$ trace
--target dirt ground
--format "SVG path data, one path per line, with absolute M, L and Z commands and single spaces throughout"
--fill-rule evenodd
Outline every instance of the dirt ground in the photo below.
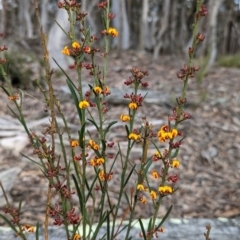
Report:
M 240 69 L 219 68 L 213 67 L 201 83 L 192 78 L 188 90 L 188 103 L 185 110 L 191 114 L 192 118 L 181 125 L 181 129 L 187 136 L 180 150 L 179 159 L 181 163 L 178 173 L 179 174 L 178 189 L 174 195 L 165 199 L 164 204 L 159 213 L 159 217 L 163 216 L 169 205 L 173 203 L 173 210 L 170 217 L 185 217 L 208 218 L 224 217 L 231 218 L 240 216 L 240 184 L 239 180 L 240 170 L 240 78 Z M 122 54 L 123 58 L 117 58 L 114 54 L 110 56 L 108 81 L 110 88 L 122 90 L 124 86 L 123 82 L 131 75 L 129 70 L 133 67 L 138 67 L 149 71 L 149 75 L 146 79 L 149 84 L 149 99 L 157 93 L 160 99 L 166 99 L 162 102 L 150 101 L 144 105 L 138 115 L 139 119 L 145 115 L 150 122 L 157 122 L 155 129 L 158 130 L 161 125 L 167 122 L 167 117 L 172 111 L 175 97 L 179 96 L 183 85 L 181 80 L 176 77 L 176 73 L 183 67 L 184 62 L 181 58 L 161 56 L 158 61 L 153 63 L 151 59 L 151 55 L 146 53 L 127 52 Z M 17 166 L 22 168 L 11 192 L 15 205 L 21 200 L 24 213 L 22 217 L 23 222 L 30 222 L 43 221 L 44 217 L 46 189 L 46 181 L 37 166 L 15 153 L 0 146 L 0 167 L 1 171 Z M 43 110 L 45 104 L 39 100 L 40 92 L 32 89 L 26 91 L 35 98 L 25 94 L 23 112 L 29 122 L 39 120 L 48 116 Z M 64 92 L 65 80 L 64 76 L 53 75 L 54 86 L 63 110 L 70 124 L 77 124 L 76 113 L 69 94 Z M 0 95 L 0 118 L 12 117 L 11 113 L 7 108 L 8 99 L 1 90 Z M 116 120 L 126 107 L 125 102 L 111 102 L 112 111 L 109 116 Z M 137 211 L 139 215 L 149 217 L 153 210 L 147 205 L 139 205 Z M 123 138 L 121 127 L 115 127 L 110 139 L 120 142 Z M 120 171 L 117 167 L 114 171 L 114 177 L 109 189 L 113 189 L 120 179 Z M 32 154 L 32 148 L 28 145 L 24 150 L 24 154 Z M 84 79 L 90 83 L 90 76 L 85 72 Z M 33 130 L 42 131 L 41 124 Z M 156 163 L 156 168 L 161 167 L 160 163 Z M 133 156 L 137 159 L 137 149 Z M 123 200 L 122 210 L 126 207 Z M 130 185 L 135 183 L 133 178 Z M 71 72 L 71 77 L 76 78 Z

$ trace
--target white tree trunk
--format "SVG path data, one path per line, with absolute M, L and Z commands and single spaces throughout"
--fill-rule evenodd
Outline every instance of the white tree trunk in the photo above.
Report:
M 115 28 L 119 31 L 119 35 L 118 37 L 113 39 L 113 46 L 122 46 L 119 48 L 124 49 L 128 49 L 130 46 L 130 31 L 128 19 L 126 9 L 126 4 L 125 0 L 113 0 L 112 3 L 111 12 L 114 14 L 116 14 L 116 16 L 113 20 L 113 24 Z
M 94 11 L 94 7 L 97 5 L 98 1 L 99 0 L 92 0 L 89 4 L 87 8 L 88 15 L 89 17 L 87 19 L 88 22 L 91 30 L 91 33 L 92 35 L 97 34 L 97 28 L 96 21 L 94 21 L 94 17 L 93 16 L 95 12 Z
M 47 31 L 48 19 L 48 15 L 47 8 L 48 0 L 42 0 L 41 7 L 41 22 L 44 33 L 48 32 Z
M 161 20 L 161 27 L 159 31 L 156 39 L 157 45 L 154 47 L 153 58 L 155 61 L 158 58 L 159 52 L 164 42 L 162 38 L 167 30 L 169 25 L 169 20 L 170 4 L 170 0 L 166 0 L 164 1 L 163 12 L 163 16 Z
M 28 0 L 19 0 L 19 11 L 18 15 L 19 25 L 19 33 L 21 37 L 24 37 L 26 34 L 28 38 L 33 38 L 33 28 L 31 18 L 31 5 L 30 7 L 31 2 Z
M 67 37 L 63 31 L 61 29 L 56 23 L 54 23 L 49 32 L 48 41 L 47 47 L 49 52 L 49 59 L 51 68 L 58 68 L 58 67 L 52 58 L 54 58 L 63 69 L 66 69 L 69 65 L 67 59 L 68 61 L 69 57 L 62 54 L 61 52 L 63 48 L 67 45 L 68 41 Z M 61 27 L 67 32 L 68 32 L 69 28 L 68 16 L 67 12 L 61 9 L 58 9 L 56 20 Z
M 208 65 L 208 69 L 209 68 L 214 64 L 217 54 L 217 17 L 219 9 L 223 1 L 224 0 L 217 0 L 219 1 L 215 1 L 211 3 L 213 4 L 210 10 L 213 10 L 211 11 L 210 20 L 210 34 L 212 34 L 208 37 L 210 37 L 210 45 L 209 43 L 210 51 L 210 57 Z
M 143 0 L 142 15 L 142 17 L 140 23 L 140 37 L 139 48 L 140 50 L 144 50 L 146 41 L 147 40 L 148 32 L 148 16 L 149 4 L 149 0 Z

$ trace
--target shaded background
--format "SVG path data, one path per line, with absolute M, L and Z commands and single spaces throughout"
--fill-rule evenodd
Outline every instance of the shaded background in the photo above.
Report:
M 195 0 L 166 0 L 162 1 L 156 0 L 111 0 L 111 12 L 117 15 L 113 20 L 112 25 L 117 28 L 120 33 L 118 38 L 115 38 L 112 43 L 112 47 L 118 50 L 119 57 L 124 49 L 146 50 L 152 53 L 153 59 L 157 59 L 160 54 L 174 55 L 185 54 L 192 40 L 192 26 L 196 2 Z M 209 13 L 200 23 L 199 31 L 206 35 L 206 39 L 202 45 L 197 49 L 197 56 L 208 55 L 208 65 L 212 65 L 218 55 L 238 53 L 240 45 L 240 13 L 239 0 L 222 0 L 212 1 L 206 0 L 202 2 L 207 5 Z M 8 42 L 13 42 L 18 48 L 22 48 L 28 51 L 40 47 L 39 36 L 33 1 L 27 0 L 0 0 L 0 32 L 3 32 Z M 43 28 L 49 39 L 49 48 L 51 55 L 56 57 L 64 66 L 64 61 L 59 52 L 68 41 L 61 30 L 54 21 L 55 20 L 61 24 L 65 30 L 68 26 L 67 17 L 64 10 L 57 9 L 57 0 L 40 0 L 39 3 Z M 91 33 L 101 37 L 102 25 L 100 20 L 102 12 L 97 6 L 98 0 L 82 0 L 82 10 L 88 12 L 88 17 L 86 23 L 91 29 Z

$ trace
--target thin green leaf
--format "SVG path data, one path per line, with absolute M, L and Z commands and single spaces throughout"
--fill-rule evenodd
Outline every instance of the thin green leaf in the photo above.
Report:
M 82 62 L 83 62 L 85 56 L 82 52 L 80 55 L 80 56 L 77 57 L 77 65 L 78 65 Z
M 152 226 L 152 221 L 153 219 L 151 217 L 148 223 L 148 232 L 150 232 L 154 226 Z
M 0 216 L 4 221 L 5 222 L 6 222 L 9 227 L 15 232 L 18 234 L 18 230 L 16 228 L 12 223 L 12 222 L 7 219 L 4 215 L 0 214 Z
M 101 139 L 102 147 L 102 152 L 104 153 L 106 149 L 106 143 L 104 139 Z
M 127 131 L 127 135 L 128 137 L 130 133 L 129 132 L 128 126 L 126 125 L 125 124 L 126 133 Z
M 154 161 L 149 161 L 146 165 L 144 171 L 145 176 L 146 175 L 149 169 L 153 162 Z
M 159 149 L 156 144 L 152 141 L 151 142 L 155 147 L 158 152 L 161 153 Z
M 168 217 L 172 210 L 173 205 L 171 205 L 168 210 L 167 212 L 161 221 L 157 226 L 156 228 L 159 229 Z
M 136 164 L 135 164 L 132 168 L 123 186 L 123 189 L 125 187 L 134 170 L 135 170 Z
M 141 218 L 138 219 L 139 221 L 142 232 L 144 240 L 145 239 L 147 239 L 146 233 L 142 222 Z
M 131 209 L 131 205 L 129 199 L 129 198 L 126 192 L 124 192 L 124 195 L 128 204 L 128 205 Z
M 125 230 L 128 226 L 128 224 L 125 225 L 125 226 L 121 228 L 122 229 L 118 231 L 118 234 L 120 234 L 123 230 L 124 232 L 124 228 Z
M 29 157 L 22 153 L 20 153 L 21 155 L 35 164 L 36 164 L 42 167 L 42 165 Z
M 14 112 L 10 106 L 8 106 L 9 109 L 12 113 L 19 121 L 21 123 L 22 123 L 21 118 Z
M 91 119 L 86 119 L 89 121 L 96 127 L 97 131 L 100 131 L 98 126 L 97 126 L 96 122 Z
M 80 131 L 78 131 L 79 135 L 79 144 L 82 149 L 84 148 L 85 141 L 84 143 L 85 128 L 86 122 L 84 122 L 84 123 L 81 127 Z
M 7 89 L 3 86 L 2 85 L 0 86 L 7 95 L 10 96 L 10 94 Z
M 113 161 L 111 166 L 110 167 L 109 172 L 111 172 L 113 168 L 113 166 L 114 166 L 119 154 L 119 150 L 115 156 L 114 161 Z
M 83 215 L 84 213 L 84 208 L 82 198 L 83 200 L 82 196 L 81 191 L 78 184 L 76 177 L 72 174 L 72 176 L 77 192 L 80 206 L 80 210 Z
M 98 239 L 101 240 L 106 240 L 106 238 L 105 238 L 107 234 L 105 233 L 102 238 Z
M 19 214 L 21 212 L 22 202 L 22 201 L 19 202 L 18 210 Z
M 107 27 L 106 20 L 103 14 L 102 16 L 102 20 L 104 28 L 105 30 Z
M 98 233 L 100 228 L 101 228 L 102 225 L 105 221 L 107 217 L 110 213 L 111 212 L 105 211 L 103 215 L 98 223 L 98 224 L 93 235 L 91 239 L 96 239 Z
M 68 80 L 72 82 L 70 78 L 64 70 L 58 63 L 54 58 L 52 58 L 53 60 L 61 70 L 67 78 Z
M 108 132 L 112 126 L 118 122 L 119 121 L 112 121 L 105 130 L 104 133 L 104 138 L 105 138 Z
M 91 90 L 93 90 L 93 86 L 89 84 L 88 85 Z
M 37 222 L 35 235 L 36 239 L 37 240 L 39 240 L 39 222 Z
M 93 197 L 92 192 L 93 187 L 95 183 L 98 178 L 98 175 L 96 175 L 88 191 L 88 193 L 86 197 L 86 202 L 88 200 L 89 196 Z M 87 179 L 86 180 L 87 182 Z
M 178 154 L 179 150 L 179 149 L 178 147 L 172 156 L 171 154 L 171 158 L 176 158 Z
M 107 219 L 107 239 L 110 239 L 110 227 L 111 223 L 110 222 L 110 218 L 108 214 Z
M 76 93 L 75 87 L 71 80 L 67 79 L 66 82 L 67 80 L 67 84 L 71 93 L 71 95 L 74 101 L 75 105 L 76 108 L 79 116 L 79 118 L 82 122 L 82 113 L 79 107 L 79 100 Z
M 70 38 L 69 35 L 62 27 L 56 20 L 54 20 L 59 27 L 65 34 L 68 38 Z

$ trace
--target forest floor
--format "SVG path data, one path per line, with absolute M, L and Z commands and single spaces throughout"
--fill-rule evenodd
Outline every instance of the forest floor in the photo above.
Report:
M 195 78 L 191 79 L 188 91 L 188 103 L 185 110 L 191 114 L 192 118 L 181 125 L 181 129 L 187 136 L 182 145 L 178 157 L 181 163 L 178 173 L 180 178 L 177 184 L 179 188 L 173 196 L 164 199 L 162 208 L 159 213 L 159 217 L 163 217 L 169 206 L 173 203 L 172 217 L 185 217 L 208 218 L 224 217 L 231 218 L 240 216 L 240 185 L 239 181 L 240 169 L 240 78 L 240 69 L 219 68 L 213 67 L 200 84 Z M 183 67 L 184 61 L 177 58 L 164 56 L 155 62 L 151 62 L 151 55 L 146 53 L 126 52 L 120 60 L 114 54 L 110 56 L 108 78 L 109 88 L 122 90 L 125 86 L 123 82 L 131 75 L 130 71 L 132 67 L 138 67 L 149 71 L 149 76 L 145 79 L 149 84 L 149 99 L 155 94 L 166 100 L 158 103 L 154 101 L 143 105 L 137 116 L 140 120 L 146 115 L 148 122 L 156 122 L 155 130 L 158 131 L 161 125 L 167 123 L 167 116 L 172 113 L 172 109 L 175 103 L 174 99 L 180 95 L 183 84 L 181 80 L 176 77 L 176 73 Z M 17 166 L 21 169 L 11 192 L 12 197 L 16 206 L 21 200 L 23 209 L 22 222 L 30 223 L 43 222 L 44 218 L 46 189 L 47 185 L 46 181 L 38 167 L 14 151 L 6 149 L 0 145 L 0 167 L 1 171 Z M 53 75 L 53 83 L 63 111 L 66 115 L 69 123 L 77 125 L 77 116 L 70 95 L 65 92 L 66 85 L 64 76 Z M 38 120 L 48 116 L 44 111 L 44 103 L 39 100 L 40 92 L 32 89 L 26 90 L 30 95 L 25 94 L 23 112 L 29 122 Z M 127 106 L 124 101 L 109 103 L 112 108 L 110 116 L 112 120 L 119 119 L 120 113 L 127 113 Z M 0 97 L 0 118 L 13 119 L 13 115 L 7 108 L 8 98 L 1 92 Z M 113 171 L 113 179 L 109 183 L 110 190 L 112 191 L 113 203 L 117 200 L 113 189 L 119 186 L 120 172 L 120 167 L 115 167 Z M 148 204 L 144 205 L 137 205 L 137 216 L 149 217 L 153 210 Z M 123 141 L 122 127 L 112 129 L 116 132 L 110 138 L 114 141 Z M 28 145 L 22 152 L 26 155 L 32 155 L 33 148 Z M 137 149 L 131 158 L 137 162 L 139 152 Z M 89 84 L 92 78 L 85 72 L 84 78 Z M 155 169 L 161 169 L 160 162 L 155 162 Z M 129 187 L 134 186 L 136 181 L 132 178 Z M 127 207 L 122 201 L 122 214 Z M 42 131 L 41 124 L 33 130 Z M 88 176 L 93 177 L 90 171 Z M 71 72 L 71 77 L 76 78 Z M 130 93 L 132 91 L 125 89 Z

